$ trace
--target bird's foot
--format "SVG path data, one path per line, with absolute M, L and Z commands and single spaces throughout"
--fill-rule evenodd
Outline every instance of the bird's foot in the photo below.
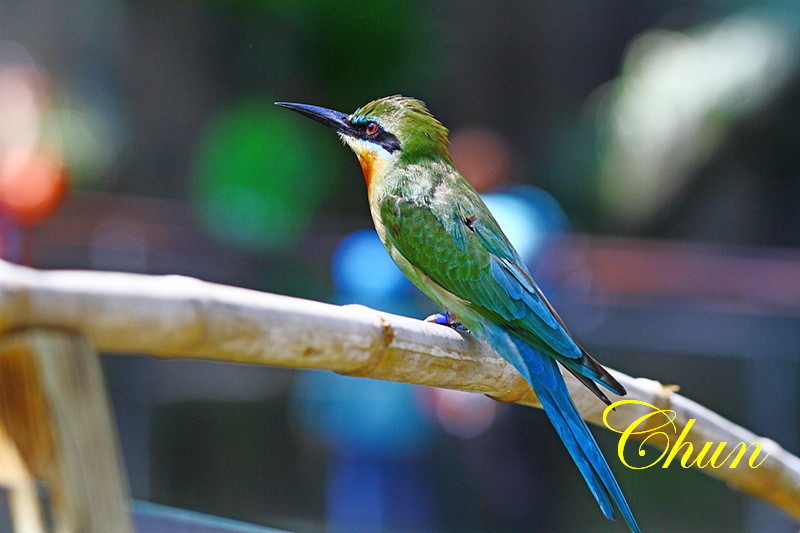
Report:
M 448 311 L 447 312 L 432 314 L 425 319 L 426 322 L 447 326 L 457 331 L 465 332 L 469 331 L 455 316 Z

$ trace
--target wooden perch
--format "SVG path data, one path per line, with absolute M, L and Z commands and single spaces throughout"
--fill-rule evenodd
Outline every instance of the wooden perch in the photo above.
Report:
M 534 393 L 516 371 L 483 343 L 443 327 L 354 305 L 344 307 L 214 284 L 180 276 L 149 276 L 123 273 L 68 271 L 41 272 L 0 262 L 0 333 L 26 327 L 49 327 L 81 332 L 102 352 L 143 353 L 172 358 L 195 358 L 299 368 L 327 369 L 344 374 L 483 393 L 497 400 L 541 407 Z M 707 442 L 729 442 L 723 459 L 736 443 L 759 443 L 768 457 L 757 469 L 748 466 L 746 458 L 735 468 L 702 468 L 702 472 L 722 480 L 738 490 L 770 502 L 800 521 L 800 460 L 769 439 L 759 437 L 655 382 L 611 371 L 629 392 L 627 397 L 675 412 L 675 430 L 662 428 L 673 442 L 691 419 L 697 419 L 685 440 L 697 451 Z M 570 375 L 565 375 L 571 393 L 584 418 L 601 425 L 604 405 Z M 625 428 L 644 414 L 643 409 L 621 406 L 608 417 L 614 428 Z M 652 438 L 647 443 L 664 447 L 664 440 Z
M 133 531 L 128 511 L 129 498 L 116 443 L 113 418 L 106 397 L 100 359 L 91 345 L 78 333 L 31 328 L 23 331 L 7 334 L 0 338 L 0 469 L 0 483 L 8 487 L 10 508 L 16 531 L 69 533 L 74 532 L 97 533 L 110 531 L 128 533 Z M 35 481 L 42 481 L 49 497 L 52 520 L 48 520 L 38 498 Z

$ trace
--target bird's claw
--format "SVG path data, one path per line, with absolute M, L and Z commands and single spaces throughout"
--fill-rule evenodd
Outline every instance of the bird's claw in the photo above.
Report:
M 453 315 L 448 311 L 444 313 L 437 313 L 429 316 L 424 320 L 428 322 L 446 326 L 458 331 L 465 332 L 470 331 Z

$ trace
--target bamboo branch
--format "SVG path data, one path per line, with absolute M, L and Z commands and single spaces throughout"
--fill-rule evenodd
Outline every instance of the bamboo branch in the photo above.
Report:
M 215 284 L 180 276 L 150 276 L 124 273 L 69 271 L 43 272 L 0 262 L 0 333 L 27 327 L 65 328 L 83 333 L 101 352 L 142 353 L 171 358 L 193 358 L 288 367 L 326 369 L 350 375 L 476 392 L 503 401 L 541 407 L 534 393 L 514 369 L 484 344 L 447 328 L 354 305 L 343 307 Z M 759 437 L 652 380 L 637 378 L 611 371 L 629 392 L 625 399 L 636 399 L 659 408 L 675 411 L 674 427 L 661 428 L 673 443 L 692 418 L 696 420 L 685 438 L 698 452 L 705 442 L 729 442 L 722 459 L 736 443 L 759 443 L 767 457 L 758 468 L 750 468 L 745 457 L 736 468 L 701 468 L 702 472 L 722 480 L 742 492 L 768 501 L 800 521 L 800 460 L 769 439 Z M 570 391 L 584 418 L 601 425 L 604 405 L 570 375 L 565 374 Z M 607 420 L 615 428 L 625 428 L 648 412 L 647 408 L 623 406 L 611 413 Z M 665 423 L 653 417 L 642 424 L 652 427 Z M 647 442 L 661 448 L 670 443 L 654 438 Z

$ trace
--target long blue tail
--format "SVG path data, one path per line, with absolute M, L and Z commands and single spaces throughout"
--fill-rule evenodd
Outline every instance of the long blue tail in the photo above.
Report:
M 542 404 L 543 408 L 579 469 L 606 517 L 615 521 L 616 517 L 613 503 L 618 508 L 631 531 L 636 533 L 640 531 L 624 496 L 592 434 L 573 403 L 555 360 L 539 352 L 523 341 L 493 324 L 485 324 L 481 331 L 495 350 L 513 365 L 529 381 Z

